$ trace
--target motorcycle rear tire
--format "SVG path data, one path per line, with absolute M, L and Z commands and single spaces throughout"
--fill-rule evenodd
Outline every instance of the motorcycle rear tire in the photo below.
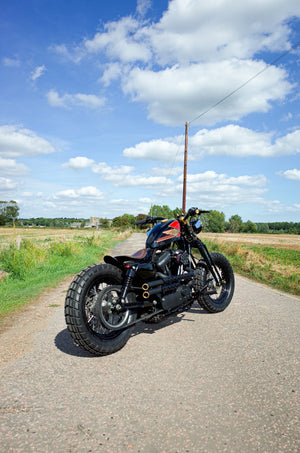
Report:
M 73 280 L 68 290 L 65 301 L 65 318 L 68 329 L 76 345 L 94 355 L 101 356 L 111 354 L 121 349 L 127 342 L 131 334 L 133 327 L 120 330 L 110 330 L 101 324 L 101 320 L 95 317 L 93 311 L 93 305 L 97 296 L 102 289 L 108 285 L 121 285 L 122 281 L 122 272 L 117 268 L 109 264 L 96 264 L 88 267 L 81 271 Z M 127 323 L 133 322 L 136 318 L 136 313 L 130 312 Z
M 230 303 L 232 299 L 234 291 L 235 283 L 233 271 L 231 265 L 225 256 L 219 253 L 211 253 L 211 257 L 220 274 L 223 281 L 222 285 L 218 288 L 216 286 L 217 294 L 213 295 L 204 293 L 199 295 L 198 301 L 199 305 L 205 310 L 210 313 L 218 313 L 224 311 Z M 200 265 L 197 270 L 195 278 L 195 288 L 200 291 L 207 285 L 208 281 L 212 276 L 205 266 Z M 209 290 L 211 286 L 209 283 L 208 290 Z

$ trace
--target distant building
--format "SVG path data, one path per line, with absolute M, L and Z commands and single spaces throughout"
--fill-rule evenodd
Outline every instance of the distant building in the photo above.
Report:
M 69 226 L 72 228 L 81 228 L 81 222 L 74 222 Z
M 97 229 L 100 225 L 100 218 L 98 217 L 90 217 L 90 224 L 96 227 Z
M 90 228 L 99 229 L 100 227 L 100 219 L 101 218 L 97 217 L 92 216 L 94 217 L 90 217 L 90 222 L 85 225 L 85 228 Z

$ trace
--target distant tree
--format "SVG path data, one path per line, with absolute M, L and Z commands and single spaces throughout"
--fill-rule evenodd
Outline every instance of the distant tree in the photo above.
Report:
M 229 220 L 229 228 L 232 233 L 237 233 L 242 229 L 243 223 L 242 219 L 239 215 L 235 214 L 237 215 L 232 215 Z
M 109 228 L 110 224 L 109 220 L 107 218 L 103 218 L 101 219 L 100 220 L 100 224 L 102 228 L 107 229 Z
M 173 218 L 173 211 L 166 205 L 162 206 L 158 205 L 153 205 L 150 210 L 149 212 L 149 216 L 158 217 L 163 217 L 169 219 Z
M 17 220 L 19 213 L 19 208 L 16 201 L 12 200 L 10 201 L 0 201 L 0 225 L 4 225 L 11 224 Z
M 181 215 L 182 213 L 182 209 L 177 207 L 173 210 L 173 217 L 176 218 L 176 217 Z
M 219 232 L 221 233 L 225 231 L 225 225 L 226 227 L 225 218 L 225 214 L 216 210 L 212 210 L 207 214 L 206 215 L 208 223 L 207 227 L 207 231 L 212 232 Z
M 257 229 L 257 232 L 260 233 L 265 234 L 269 233 L 269 228 L 268 223 L 257 223 L 256 225 Z
M 257 229 L 256 224 L 249 220 L 247 222 L 243 224 L 242 228 L 242 232 L 247 233 L 257 233 Z
M 121 216 L 116 216 L 118 217 L 113 218 L 112 222 L 112 226 L 117 228 L 121 228 L 121 227 L 125 226 L 124 221 Z
M 129 226 L 131 227 L 135 227 L 135 216 L 130 214 L 124 214 L 123 216 L 126 220 Z
M 112 222 L 112 226 L 118 228 L 125 229 L 130 228 L 135 226 L 135 218 L 133 215 L 125 214 L 123 216 L 119 216 L 114 218 Z

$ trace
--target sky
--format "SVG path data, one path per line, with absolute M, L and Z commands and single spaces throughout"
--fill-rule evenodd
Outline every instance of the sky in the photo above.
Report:
M 207 2 L 196 0 L 71 0 L 0 0 L 0 200 L 17 200 L 21 218 L 40 217 L 65 217 L 88 218 L 92 216 L 112 218 L 125 214 L 148 214 L 152 204 L 167 205 L 172 209 L 182 206 L 182 190 L 185 123 L 188 123 L 187 208 L 191 206 L 224 212 L 227 220 L 234 214 L 240 215 L 245 222 L 300 221 L 300 45 L 300 1 L 295 0 L 218 0 Z

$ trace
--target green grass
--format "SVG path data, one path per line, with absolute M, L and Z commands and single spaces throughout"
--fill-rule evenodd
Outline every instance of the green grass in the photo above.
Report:
M 220 243 L 216 241 L 204 240 L 205 243 L 210 251 L 217 251 L 223 254 L 228 258 L 232 265 L 234 272 L 245 276 L 249 278 L 285 292 L 300 296 L 300 252 L 296 251 L 262 246 L 257 246 L 225 242 Z
M 8 248 L 4 249 L 0 252 L 0 269 L 9 273 L 9 275 L 0 281 L 0 318 L 15 310 L 20 308 L 39 295 L 46 288 L 56 286 L 63 278 L 77 273 L 88 265 L 100 262 L 105 254 L 109 252 L 118 242 L 126 237 L 126 234 L 121 236 L 118 232 L 105 232 L 97 233 L 90 237 L 79 237 L 72 241 L 65 242 L 61 241 L 50 242 L 46 240 L 41 244 L 27 239 L 22 241 L 19 250 L 13 241 Z

